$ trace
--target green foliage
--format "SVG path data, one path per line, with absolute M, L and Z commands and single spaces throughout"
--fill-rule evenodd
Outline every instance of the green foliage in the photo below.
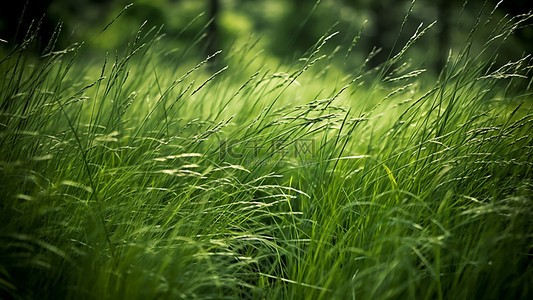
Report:
M 532 142 L 531 56 L 497 65 L 498 49 L 519 26 L 531 18 L 531 14 L 487 21 L 495 30 L 488 35 L 475 26 L 460 51 L 452 53 L 438 79 L 410 66 L 406 57 L 412 44 L 422 39 L 431 26 L 422 26 L 382 64 L 368 71 L 364 68 L 373 54 L 348 71 L 333 61 L 347 59 L 358 38 L 329 49 L 339 35 L 333 31 L 323 35 L 301 58 L 288 65 L 260 52 L 254 39 L 236 42 L 216 64 L 212 63 L 220 53 L 195 61 L 194 44 L 175 50 L 167 47 L 158 28 L 141 27 L 124 49 L 96 58 L 80 43 L 59 51 L 51 47 L 39 58 L 25 52 L 37 36 L 33 34 L 0 61 L 0 218 L 0 295 L 5 298 L 34 299 L 173 299 L 177 298 L 364 299 L 417 298 L 430 299 L 531 298 L 533 291 L 531 260 L 533 243 Z M 484 45 L 479 51 L 471 48 L 481 40 Z

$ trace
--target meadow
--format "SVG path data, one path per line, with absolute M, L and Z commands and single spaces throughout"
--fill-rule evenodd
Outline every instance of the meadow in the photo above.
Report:
M 143 24 L 125 47 L 96 55 L 79 42 L 65 49 L 56 49 L 53 38 L 41 54 L 28 51 L 38 39 L 38 31 L 28 31 L 25 41 L 0 57 L 0 297 L 7 299 L 394 299 L 525 299 L 533 298 L 533 203 L 532 154 L 533 138 L 532 55 L 499 64 L 499 49 L 518 28 L 531 20 L 531 13 L 517 16 L 479 18 L 459 50 L 451 52 L 444 68 L 436 77 L 404 56 L 433 24 L 421 25 L 405 45 L 398 45 L 387 61 L 374 68 L 366 68 L 374 53 L 351 68 L 344 68 L 357 45 L 357 34 L 351 44 L 340 44 L 331 52 L 327 46 L 338 43 L 335 30 L 326 33 L 300 59 L 280 62 L 262 53 L 253 37 L 197 60 L 187 58 L 195 51 L 195 42 L 182 49 L 168 49 L 159 30 Z M 490 25 L 493 29 L 488 37 L 479 30 Z

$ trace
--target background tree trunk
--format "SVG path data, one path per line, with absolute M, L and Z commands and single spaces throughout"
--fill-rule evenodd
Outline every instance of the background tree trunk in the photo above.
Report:
M 208 14 L 210 22 L 207 28 L 206 47 L 206 56 L 211 55 L 220 49 L 219 32 L 218 24 L 218 20 L 217 20 L 220 8 L 218 0 L 209 0 L 208 7 Z M 216 56 L 215 58 L 211 60 L 211 65 L 216 67 L 218 59 Z
M 450 2 L 445 0 L 439 0 L 437 3 L 438 15 L 437 20 L 439 28 L 438 41 L 437 45 L 438 49 L 438 57 L 434 60 L 436 60 L 435 69 L 436 72 L 441 72 L 445 66 L 450 47 L 449 38 L 449 31 L 450 25 L 449 23 L 451 11 L 452 13 Z

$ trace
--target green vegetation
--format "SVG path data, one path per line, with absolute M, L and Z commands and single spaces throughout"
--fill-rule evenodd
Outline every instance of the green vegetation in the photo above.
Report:
M 78 43 L 60 51 L 54 49 L 54 38 L 39 57 L 28 51 L 39 36 L 31 31 L 24 42 L 0 59 L 0 219 L 0 296 L 4 298 L 37 299 L 160 299 L 192 298 L 311 299 L 445 299 L 533 298 L 533 185 L 532 170 L 533 123 L 531 55 L 499 65 L 499 50 L 532 15 L 479 18 L 459 51 L 452 51 L 438 79 L 403 57 L 432 25 L 423 25 L 378 68 L 365 68 L 372 55 L 356 64 L 350 59 L 357 42 L 336 46 L 336 32 L 327 32 L 302 58 L 286 64 L 260 52 L 254 39 L 236 42 L 229 50 L 193 62 L 195 42 L 182 49 L 168 49 L 158 30 L 141 27 L 126 48 L 100 57 Z

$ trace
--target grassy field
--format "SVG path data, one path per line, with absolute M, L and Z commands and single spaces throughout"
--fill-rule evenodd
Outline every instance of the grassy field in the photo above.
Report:
M 335 44 L 335 32 L 328 33 L 300 59 L 283 64 L 260 52 L 253 39 L 205 59 L 189 60 L 193 47 L 177 50 L 166 48 L 157 31 L 142 27 L 126 48 L 97 56 L 78 43 L 62 51 L 48 49 L 39 57 L 27 51 L 38 37 L 34 34 L 0 59 L 0 297 L 24 299 L 221 299 L 240 298 L 263 299 L 531 299 L 533 295 L 533 198 L 532 155 L 533 137 L 532 56 L 497 64 L 498 48 L 531 14 L 500 20 L 480 20 L 459 51 L 452 52 L 439 78 L 409 63 L 403 56 L 428 27 L 421 27 L 405 46 L 401 45 L 380 68 L 367 70 L 364 60 L 353 69 L 342 67 L 355 45 L 339 45 L 338 51 L 327 53 L 325 45 Z M 479 36 L 477 28 L 486 26 L 485 21 L 495 26 L 491 36 Z M 473 49 L 474 41 L 482 41 L 482 49 Z

